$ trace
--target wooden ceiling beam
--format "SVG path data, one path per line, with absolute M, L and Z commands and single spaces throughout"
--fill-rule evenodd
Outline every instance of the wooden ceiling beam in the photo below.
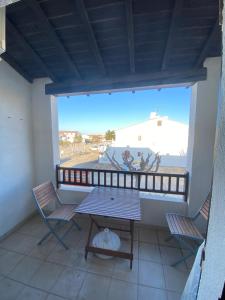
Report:
M 32 83 L 33 81 L 33 80 L 29 74 L 28 76 L 28 73 L 24 70 L 23 69 L 15 60 L 13 57 L 6 52 L 1 55 L 1 58 L 5 61 L 14 69 L 24 78 L 29 82 Z
M 219 23 L 219 19 L 218 17 L 212 28 L 205 42 L 197 59 L 195 63 L 195 67 L 197 68 L 201 66 L 204 60 L 205 59 L 210 48 L 211 47 L 214 40 L 214 38 L 218 31 Z
M 126 76 L 118 77 L 106 78 L 102 78 L 98 80 L 88 80 L 84 82 L 80 81 L 69 80 L 62 82 L 57 83 L 47 84 L 45 90 L 47 94 L 60 95 L 58 94 L 81 93 L 86 93 L 108 91 L 112 91 L 118 89 L 122 89 L 152 86 L 166 84 L 173 84 L 194 82 L 206 79 L 207 75 L 207 68 L 202 68 L 197 70 L 196 69 L 175 71 L 167 71 L 157 72 L 145 74 L 131 74 Z
M 64 63 L 68 70 L 78 78 L 81 79 L 81 76 L 79 71 L 76 65 L 69 55 L 59 38 L 48 19 L 44 12 L 37 1 L 33 0 L 23 0 L 26 4 L 33 12 L 37 18 L 37 24 L 41 30 L 47 34 L 50 38 L 50 40 L 57 49 L 59 53 L 62 58 Z
M 6 21 L 6 28 L 8 33 L 13 36 L 15 43 L 19 45 L 30 53 L 31 55 L 44 71 L 49 78 L 53 81 L 57 81 L 57 77 L 51 72 L 42 59 L 38 54 L 26 40 L 13 23 L 7 18 Z
M 83 24 L 87 33 L 88 38 L 91 50 L 93 51 L 97 64 L 98 65 L 100 70 L 103 75 L 106 75 L 106 72 L 104 63 L 100 52 L 99 47 L 97 43 L 93 29 L 91 25 L 87 11 L 83 0 L 74 0 L 79 13 Z
M 164 52 L 161 66 L 161 70 L 165 70 L 167 66 L 168 59 L 171 51 L 171 46 L 174 33 L 177 26 L 177 24 L 180 18 L 183 5 L 183 0 L 175 0 L 174 5 L 174 7 L 172 12 L 172 16 L 170 22 L 169 30 L 165 48 Z
M 130 69 L 131 73 L 135 73 L 135 57 L 134 38 L 134 28 L 133 13 L 133 9 L 132 0 L 125 0 L 126 19 L 127 29 L 128 35 L 128 39 L 129 55 Z

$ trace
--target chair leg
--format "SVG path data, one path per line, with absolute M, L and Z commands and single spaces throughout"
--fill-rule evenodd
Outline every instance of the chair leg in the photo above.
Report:
M 64 238 L 70 231 L 74 225 L 75 224 L 71 224 L 71 225 L 65 232 L 62 236 L 61 239 L 65 239 Z
M 48 233 L 44 235 L 42 239 L 37 243 L 37 245 L 41 245 L 43 241 L 47 239 L 47 237 L 53 232 L 49 231 Z
M 67 246 L 57 234 L 53 231 L 52 232 L 52 233 L 56 238 L 62 245 L 67 251 L 69 248 Z
M 80 226 L 74 219 L 72 219 L 73 225 L 80 231 L 81 231 L 81 227 Z
M 41 240 L 37 243 L 37 245 L 41 245 L 43 241 L 47 239 L 52 233 L 51 230 L 46 234 L 45 234 Z M 59 221 L 55 224 L 54 229 L 55 230 L 60 224 L 60 222 Z M 44 221 L 48 228 L 49 228 L 49 227 L 46 221 L 44 219 Z
M 172 264 L 171 263 L 171 267 L 175 267 L 176 266 L 182 262 L 185 261 L 190 257 L 194 255 L 194 253 L 192 252 L 190 253 L 184 257 L 183 257 L 179 260 Z
M 55 230 L 60 223 L 59 220 L 54 227 L 51 226 L 48 221 L 45 221 L 46 224 L 49 229 L 49 231 L 38 243 L 39 246 L 50 234 L 53 234 L 57 240 L 61 243 L 63 247 L 67 250 L 68 248 L 66 245 L 58 235 L 55 231 Z
M 190 254 L 188 254 L 172 264 L 170 265 L 173 267 L 174 267 L 183 262 L 187 259 L 193 255 L 197 254 L 196 253 L 196 250 L 195 250 L 185 241 L 177 236 L 174 236 L 174 238 L 180 243 L 178 244 L 182 244 L 186 246 L 186 248 L 188 248 L 190 252 L 188 253 Z

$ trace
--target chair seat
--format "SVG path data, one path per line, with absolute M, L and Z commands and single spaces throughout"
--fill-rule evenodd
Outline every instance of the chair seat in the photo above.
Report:
M 76 205 L 70 204 L 65 204 L 54 210 L 47 218 L 47 219 L 58 220 L 69 221 L 73 218 L 76 213 L 75 212 Z
M 166 215 L 166 219 L 168 223 L 169 228 L 172 235 L 177 235 L 194 239 L 204 240 L 204 238 L 198 230 L 194 223 L 193 223 L 192 219 L 187 217 L 178 215 L 173 213 L 169 213 L 167 214 Z

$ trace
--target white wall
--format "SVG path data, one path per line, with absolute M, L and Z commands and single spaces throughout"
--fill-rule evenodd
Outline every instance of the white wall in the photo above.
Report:
M 58 115 L 57 111 L 56 98 L 52 96 L 45 95 L 45 84 L 50 81 L 47 79 L 38 79 L 34 81 L 32 88 L 32 110 L 33 130 L 34 152 L 35 180 L 35 186 L 45 181 L 50 180 L 55 182 L 55 167 L 59 162 L 58 134 Z
M 221 92 L 218 110 L 218 118 L 217 135 L 215 151 L 214 179 L 213 184 L 213 190 L 211 203 L 211 207 L 208 230 L 208 234 L 205 253 L 206 258 L 203 264 L 202 275 L 199 288 L 198 299 L 201 300 L 207 299 L 211 300 L 218 299 L 221 295 L 225 279 L 225 229 L 225 186 L 224 182 L 225 176 L 225 58 L 223 53 L 222 64 L 222 69 Z M 225 21 L 225 7 L 223 13 L 223 49 L 225 45 L 225 35 L 224 31 Z
M 189 214 L 191 215 L 195 214 L 206 197 L 210 189 L 213 169 L 214 149 L 216 127 L 217 109 L 217 102 L 219 90 L 221 60 L 220 56 L 215 58 L 207 58 L 203 66 L 207 67 L 207 80 L 195 84 L 192 89 L 192 94 L 190 114 L 189 136 L 189 140 L 187 160 L 187 168 L 190 174 L 189 208 Z
M 31 198 L 31 191 L 33 184 L 33 171 L 32 148 L 32 140 L 31 105 L 31 85 L 24 79 L 5 62 L 1 60 L 0 65 L 0 151 L 0 233 L 0 237 L 9 231 L 31 213 L 34 208 L 34 204 Z
M 188 125 L 171 120 L 168 119 L 168 117 L 161 117 L 155 114 L 148 120 L 144 122 L 116 130 L 115 133 L 116 138 L 112 146 L 119 147 L 128 147 L 126 146 L 137 148 L 148 148 L 154 152 L 158 152 L 162 155 L 170 154 L 171 155 L 177 155 L 186 154 L 187 150 L 188 140 Z M 161 122 L 161 126 L 158 126 L 158 122 Z

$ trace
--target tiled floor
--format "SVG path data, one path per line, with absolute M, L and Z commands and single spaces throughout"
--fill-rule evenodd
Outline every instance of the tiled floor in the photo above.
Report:
M 89 223 L 87 219 L 83 218 L 78 219 L 83 229 L 79 232 L 75 229 L 71 230 L 64 240 L 71 248 L 65 251 L 53 237 L 40 246 L 35 245 L 47 230 L 38 215 L 26 223 L 4 240 L 0 242 L 0 300 L 15 300 L 58 300 L 62 299 L 93 300 L 171 300 L 179 299 L 193 261 L 191 260 L 175 269 L 169 265 L 185 253 L 174 241 L 164 242 L 168 232 L 152 228 L 137 226 L 135 230 L 134 258 L 133 269 L 129 270 L 129 262 L 118 258 L 102 260 L 89 253 L 87 262 L 84 258 L 84 247 Z M 122 249 L 129 247 L 129 236 L 121 233 Z

